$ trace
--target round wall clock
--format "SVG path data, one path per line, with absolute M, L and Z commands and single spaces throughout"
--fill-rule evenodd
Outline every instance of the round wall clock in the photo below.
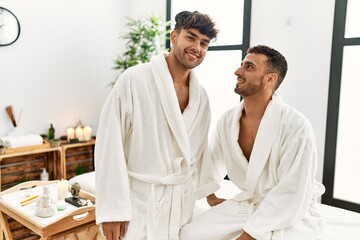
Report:
M 9 45 L 13 43 L 19 38 L 20 32 L 20 25 L 18 20 L 16 16 L 9 10 L 5 8 L 1 7 L 0 8 L 0 46 L 5 46 Z

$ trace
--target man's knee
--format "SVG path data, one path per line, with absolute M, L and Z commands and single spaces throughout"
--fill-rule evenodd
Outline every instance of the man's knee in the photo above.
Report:
M 190 224 L 192 223 L 186 225 L 181 229 L 180 233 L 179 240 L 188 240 L 195 239 L 194 236 L 195 234 L 196 236 L 196 229 L 194 229 L 194 224 Z M 192 233 L 194 234 L 191 234 Z

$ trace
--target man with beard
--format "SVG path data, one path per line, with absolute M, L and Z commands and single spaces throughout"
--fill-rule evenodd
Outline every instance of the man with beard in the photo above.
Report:
M 206 197 L 217 188 L 218 184 L 213 177 L 207 140 L 210 121 L 209 101 L 206 92 L 200 85 L 192 69 L 203 61 L 211 40 L 215 40 L 218 32 L 213 21 L 208 15 L 197 12 L 184 11 L 177 14 L 175 27 L 170 36 L 172 47 L 170 52 L 153 57 L 149 63 L 140 64 L 128 69 L 122 73 L 103 106 L 98 129 L 95 149 L 96 201 L 96 222 L 102 225 L 103 232 L 108 240 L 124 239 L 129 240 L 154 239 L 159 240 L 178 239 L 179 229 L 191 220 L 195 198 Z
M 210 148 L 213 160 L 219 169 L 226 169 L 220 176 L 228 175 L 229 179 L 239 188 L 239 194 L 228 200 L 217 198 L 214 193 L 207 197 L 208 203 L 213 207 L 182 229 L 180 239 L 193 240 L 287 240 L 305 240 L 316 239 L 322 228 L 322 220 L 316 208 L 317 199 L 324 191 L 324 186 L 315 180 L 318 160 L 317 159 L 315 140 L 310 122 L 300 113 L 284 103 L 276 91 L 287 73 L 287 63 L 285 58 L 277 51 L 269 47 L 260 45 L 248 49 L 247 54 L 241 65 L 235 72 L 237 79 L 235 92 L 244 98 L 238 106 L 226 112 L 220 119 L 212 137 Z

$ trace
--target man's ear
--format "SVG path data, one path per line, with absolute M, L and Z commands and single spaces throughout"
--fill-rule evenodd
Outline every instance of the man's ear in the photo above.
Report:
M 178 35 L 178 34 L 174 29 L 170 34 L 170 39 L 172 44 L 175 44 L 176 39 Z
M 270 85 L 268 86 L 272 86 L 276 85 L 276 84 L 278 80 L 278 74 L 276 73 L 269 73 L 267 74 L 266 75 L 266 84 Z

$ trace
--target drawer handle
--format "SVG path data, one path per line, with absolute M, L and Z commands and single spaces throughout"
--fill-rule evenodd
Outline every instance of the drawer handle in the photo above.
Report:
M 85 219 L 89 214 L 89 212 L 86 212 L 78 215 L 74 215 L 73 218 L 75 221 L 79 221 Z

